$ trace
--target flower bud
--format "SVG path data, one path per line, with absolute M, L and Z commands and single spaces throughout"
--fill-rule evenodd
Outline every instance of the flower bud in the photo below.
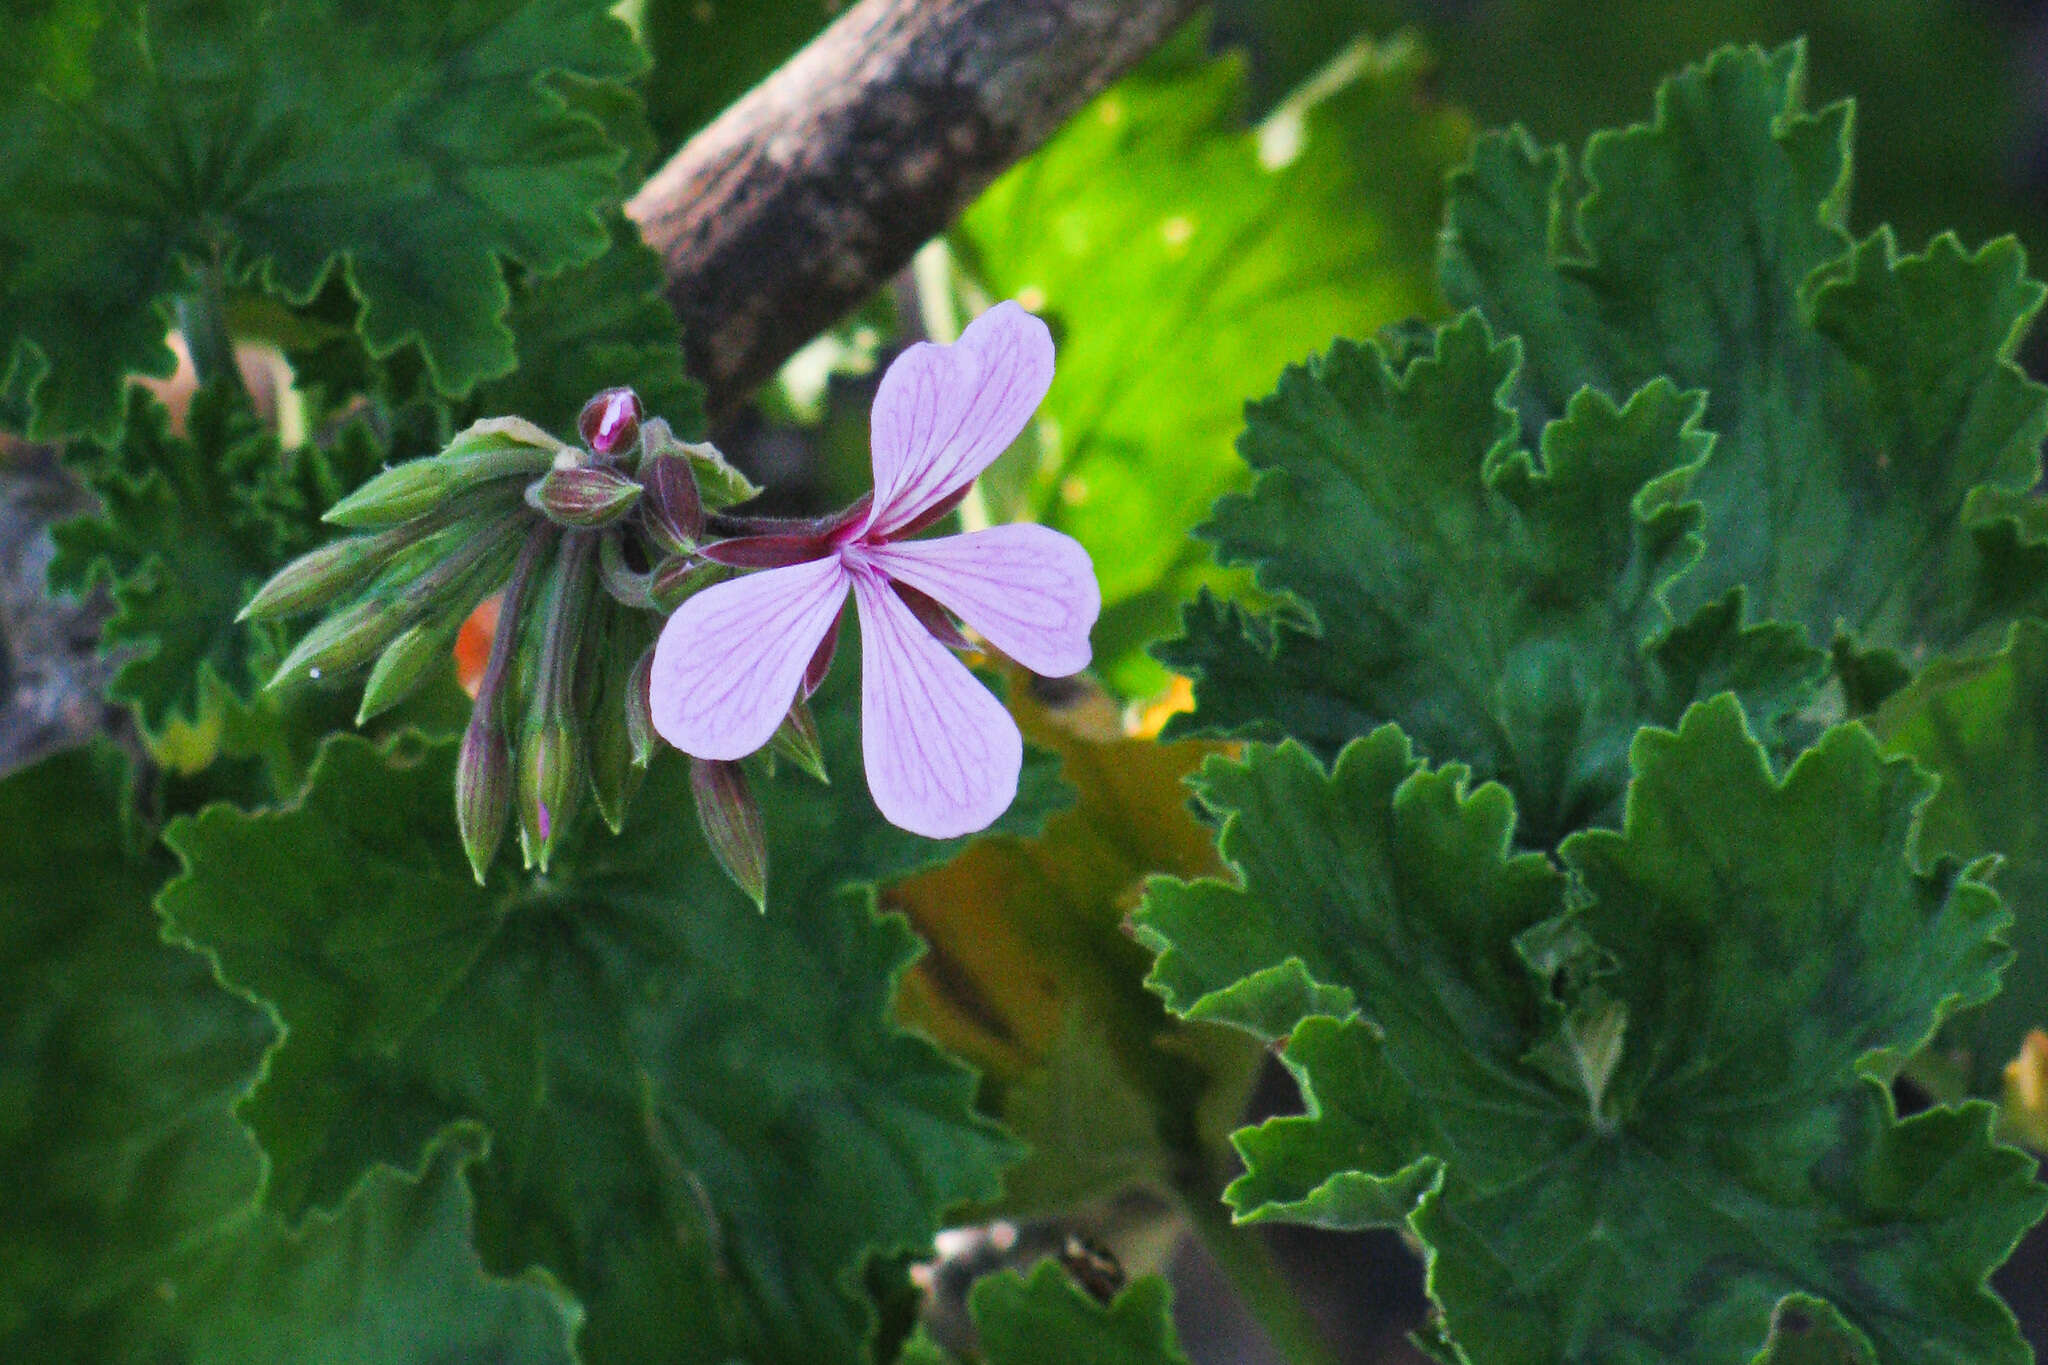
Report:
M 570 704 L 594 586 L 590 572 L 596 537 L 572 532 L 564 536 L 529 617 L 540 643 L 516 765 L 522 850 L 527 866 L 546 870 L 556 843 L 570 828 L 584 780 L 585 749 L 582 722 Z
M 323 521 L 356 529 L 378 529 L 397 525 L 436 510 L 447 499 L 493 481 L 517 476 L 532 479 L 547 471 L 564 447 L 529 423 L 500 419 L 468 427 L 442 454 L 402 463 L 379 474 L 326 511 Z
M 586 446 L 598 456 L 611 457 L 631 448 L 640 438 L 644 412 L 638 396 L 631 388 L 607 389 L 589 400 L 578 417 L 578 430 Z
M 614 834 L 622 830 L 626 808 L 644 773 L 634 743 L 630 700 L 635 670 L 640 656 L 648 651 L 655 622 L 645 614 L 601 601 L 584 648 L 593 674 L 588 722 L 590 782 L 599 813 Z
M 401 632 L 380 654 L 366 683 L 356 719 L 358 726 L 402 703 L 427 680 L 451 664 L 454 641 L 461 617 L 452 628 L 446 620 L 422 621 Z
M 799 697 L 770 741 L 771 751 L 792 763 L 821 782 L 829 784 L 821 740 L 814 715 L 807 700 Z
M 527 728 L 522 740 L 517 767 L 517 795 L 523 865 L 545 873 L 557 842 L 573 821 L 582 782 L 582 757 L 577 735 L 565 718 L 551 717 Z
M 767 854 L 762 813 L 737 762 L 691 759 L 691 783 L 699 820 L 708 846 L 730 879 L 765 913 L 766 905 Z
M 479 707 L 463 737 L 456 773 L 456 814 L 462 842 L 478 885 L 482 885 L 501 841 L 511 811 L 513 792 L 509 747 L 501 727 L 485 716 L 489 708 Z
M 703 507 L 717 510 L 747 501 L 760 493 L 761 489 L 727 461 L 713 444 L 685 442 L 676 437 L 663 419 L 653 418 L 645 423 L 642 433 L 642 466 L 651 456 L 661 453 L 680 454 L 689 461 Z
M 367 598 L 327 618 L 314 627 L 284 659 L 267 685 L 274 688 L 295 677 L 317 680 L 326 675 L 354 668 L 377 656 L 407 624 L 385 601 Z
M 657 735 L 654 725 L 651 706 L 651 684 L 655 648 L 650 645 L 640 656 L 629 677 L 625 694 L 627 729 L 635 766 L 645 769 L 655 750 Z
M 691 461 L 679 446 L 668 446 L 644 455 L 638 471 L 644 494 L 641 504 L 642 524 L 652 542 L 665 554 L 671 556 L 694 552 L 704 528 L 704 508 Z
M 573 530 L 595 530 L 622 519 L 641 497 L 641 486 L 630 477 L 600 465 L 551 469 L 545 476 L 527 487 L 526 502 L 558 524 Z
M 381 536 L 356 536 L 337 540 L 299 557 L 278 571 L 239 612 L 235 620 L 275 620 L 318 609 L 370 580 L 379 570 L 393 547 Z

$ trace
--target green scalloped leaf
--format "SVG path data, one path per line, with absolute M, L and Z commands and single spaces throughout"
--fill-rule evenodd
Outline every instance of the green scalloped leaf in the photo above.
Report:
M 391 412 L 392 427 L 421 451 L 433 449 L 472 421 L 503 415 L 519 415 L 568 441 L 576 441 L 576 418 L 592 394 L 624 384 L 639 392 L 648 415 L 664 417 L 678 433 L 693 439 L 704 431 L 703 391 L 685 372 L 679 325 L 663 294 L 662 262 L 622 213 L 608 214 L 609 247 L 594 260 L 547 277 L 523 275 L 513 280 L 507 320 L 518 365 L 511 374 L 482 384 L 467 399 L 451 404 L 436 391 L 426 367 L 413 350 L 373 360 L 347 325 L 352 304 L 343 291 L 330 286 L 312 306 L 317 322 L 309 335 L 293 338 L 288 353 L 300 386 L 316 386 L 328 410 L 342 409 L 357 394 L 374 394 Z
M 1099 667 L 1125 691 L 1155 692 L 1164 680 L 1141 649 L 1170 629 L 1175 606 L 1209 571 L 1186 536 L 1219 494 L 1245 481 L 1231 448 L 1245 401 L 1263 392 L 1283 366 L 1339 334 L 1360 334 L 1412 314 L 1441 311 L 1431 269 L 1445 172 L 1469 147 L 1468 120 L 1423 94 L 1424 64 L 1410 45 L 1351 52 L 1315 92 L 1256 128 L 1245 126 L 1242 63 L 1202 57 L 1195 30 L 1084 110 L 1040 151 L 1005 175 L 964 217 L 953 238 L 965 259 L 996 296 L 1021 296 L 1050 320 L 1059 338 L 1059 367 L 1037 424 L 1044 450 L 998 464 L 983 487 L 1001 515 L 1033 519 L 1076 536 L 1093 554 L 1106 608 L 1094 636 Z
M 1899 256 L 1886 230 L 1853 245 L 1844 227 L 1850 180 L 1848 105 L 1805 110 L 1801 48 L 1726 50 L 1660 86 L 1653 123 L 1594 135 L 1578 163 L 1517 131 L 1485 137 L 1452 183 L 1443 267 L 1446 292 L 1524 342 L 1527 359 L 1515 395 L 1527 424 L 1559 414 L 1583 385 L 1620 397 L 1661 376 L 1708 394 L 1704 425 L 1719 436 L 1714 455 L 1692 486 L 1704 509 L 1705 557 L 1673 597 L 1681 613 L 1744 585 L 1755 618 L 1799 623 L 1818 646 L 1844 631 L 1860 651 L 1894 651 L 1911 667 L 1932 653 L 1980 643 L 2014 613 L 2048 607 L 2048 568 L 2036 554 L 2022 583 L 1992 543 L 2015 532 L 2010 512 L 1971 494 L 2024 492 L 2040 476 L 2039 446 L 2048 429 L 2048 391 L 2022 374 L 2011 357 L 2044 296 L 2009 237 L 1971 253 L 1941 236 L 1921 255 Z
M 613 141 L 581 84 L 632 79 L 645 61 L 605 0 L 483 0 L 455 9 L 423 9 L 407 0 L 320 0 L 284 5 L 248 0 L 9 0 L 10 53 L 0 60 L 0 330 L 10 341 L 0 360 L 33 401 L 33 434 L 118 433 L 124 375 L 170 370 L 164 339 L 176 300 L 194 290 L 199 269 L 213 269 L 301 305 L 337 272 L 359 305 L 355 325 L 375 355 L 417 343 L 440 391 L 459 396 L 514 367 L 503 262 L 544 274 L 597 257 L 607 241 L 599 212 L 619 200 L 628 148 Z
M 2024 160 L 2034 134 L 2034 84 L 2025 55 L 2027 7 L 1958 0 L 1541 0 L 1485 0 L 1448 6 L 1428 0 L 1323 0 L 1307 5 L 1274 4 L 1269 0 L 1220 0 L 1218 27 L 1249 48 L 1261 97 L 1275 99 L 1363 30 L 1382 33 L 1417 24 L 1438 61 L 1435 80 L 1447 98 L 1463 103 L 1488 127 L 1521 121 L 1545 139 L 1576 139 L 1640 115 L 1661 76 L 1728 42 L 1778 45 L 1803 35 L 1809 44 L 1811 88 L 1824 99 L 1853 94 L 1857 103 L 1857 212 L 1870 222 L 1891 222 L 1911 241 L 1954 227 L 1971 236 L 2018 230 L 2038 256 L 2041 201 Z
M 657 761 L 620 837 L 592 833 L 544 879 L 474 883 L 452 822 L 450 745 L 394 759 L 346 736 L 329 743 L 300 805 L 254 816 L 220 806 L 172 826 L 166 838 L 187 864 L 159 901 L 176 930 L 213 953 L 226 980 L 273 1005 L 288 1030 L 242 1112 L 273 1162 L 264 1202 L 290 1217 L 331 1204 L 378 1162 L 413 1165 L 423 1141 L 451 1120 L 476 1119 L 493 1133 L 493 1152 L 472 1171 L 484 1260 L 497 1268 L 542 1266 L 579 1294 L 589 1313 L 581 1344 L 591 1361 L 857 1360 L 872 1317 L 858 1277 L 869 1254 L 925 1247 L 949 1205 L 994 1194 L 1016 1145 L 973 1113 L 971 1074 L 890 1020 L 890 996 L 918 944 L 900 917 L 877 915 L 868 882 L 909 872 L 950 850 L 884 825 L 861 788 L 850 664 L 844 659 L 819 706 L 834 786 L 788 771 L 757 784 L 769 831 L 771 904 L 765 916 L 722 875 L 691 820 L 682 762 Z M 1053 802 L 1051 775 L 1036 761 L 1004 829 L 1030 828 Z
M 1086 1293 L 1056 1261 L 1041 1260 L 1027 1277 L 1015 1270 L 996 1272 L 976 1281 L 969 1293 L 969 1308 L 979 1336 L 977 1359 L 983 1365 L 1035 1365 L 1056 1360 L 1061 1365 L 1188 1365 L 1171 1320 L 1171 1288 L 1160 1275 L 1138 1278 L 1106 1305 Z M 920 1329 L 899 1358 L 899 1365 L 946 1365 L 958 1359 Z
M 202 957 L 163 943 L 147 904 L 171 862 L 123 824 L 125 765 L 110 748 L 66 752 L 0 782 L 0 821 L 21 835 L 0 847 L 0 1180 L 10 1193 L 0 1236 L 0 1356 L 19 1361 L 147 1361 L 178 1365 L 279 1361 L 357 1365 L 433 1365 L 453 1359 L 569 1365 L 577 1308 L 537 1276 L 505 1281 L 484 1274 L 471 1243 L 471 1203 L 461 1173 L 483 1150 L 474 1129 L 431 1138 L 418 1177 L 376 1170 L 336 1213 L 293 1232 L 256 1204 L 263 1161 L 232 1111 L 275 1033 L 261 1013 L 220 988 Z
M 1964 1066 L 1973 1093 L 1997 1096 L 2003 1067 L 2016 1056 L 2029 1029 L 2048 1026 L 2048 624 L 2025 620 L 2015 626 L 1999 654 L 1978 660 L 1937 662 L 1877 711 L 1870 723 L 1889 751 L 1908 755 L 1941 778 L 1940 789 L 1922 814 L 1921 848 L 1966 859 L 2000 855 L 1995 881 L 2015 917 L 2009 937 L 2017 957 L 2000 996 L 1951 1022 L 1936 1044 Z
M 1163 1278 L 1155 1275 L 1136 1279 L 1105 1305 L 1089 1295 L 1053 1260 L 1044 1260 L 1027 1277 L 1009 1270 L 981 1278 L 970 1291 L 970 1308 L 980 1336 L 982 1355 L 989 1365 L 1023 1365 L 1056 1360 L 1065 1365 L 1187 1365 L 1170 1317 L 1171 1290 Z
M 1619 820 L 1630 739 L 1642 724 L 1672 724 L 1694 699 L 1733 687 L 1766 728 L 1808 696 L 1826 661 L 1783 626 L 1739 627 L 1737 601 L 1711 603 L 1680 625 L 1664 601 L 1698 557 L 1700 509 L 1690 490 L 1713 466 L 1713 438 L 1696 426 L 1702 398 L 1653 381 L 1619 407 L 1598 391 L 1582 391 L 1542 434 L 1539 453 L 1520 447 L 1515 413 L 1502 402 L 1519 373 L 1518 344 L 1495 341 L 1477 313 L 1444 327 L 1399 371 L 1379 346 L 1337 341 L 1328 354 L 1284 373 L 1276 395 L 1251 406 L 1239 450 L 1259 478 L 1250 494 L 1225 496 L 1201 530 L 1225 565 L 1254 564 L 1260 587 L 1292 598 L 1308 617 L 1253 618 L 1205 597 L 1186 610 L 1183 638 L 1159 649 L 1163 661 L 1195 678 L 1195 712 L 1175 717 L 1168 732 L 1298 738 L 1326 758 L 1383 721 L 1399 723 L 1430 756 L 1462 760 L 1515 793 L 1527 842 L 1548 847 L 1576 827 Z
M 255 635 L 235 618 L 250 591 L 294 550 L 313 543 L 306 528 L 290 529 L 259 492 L 281 463 L 277 443 L 257 422 L 239 395 L 220 385 L 194 394 L 185 437 L 171 433 L 168 412 L 138 389 L 130 399 L 124 439 L 89 458 L 90 480 L 102 509 L 51 528 L 56 550 L 47 572 L 51 589 L 80 595 L 104 583 L 116 607 L 101 631 L 102 648 L 133 651 L 114 675 L 108 695 L 133 709 L 146 734 L 160 737 L 173 726 L 196 726 L 210 685 L 245 695 L 254 682 L 250 661 Z
M 48 581 L 53 590 L 81 595 L 104 584 L 116 608 L 101 630 L 101 647 L 128 655 L 115 673 L 108 694 L 133 710 L 157 761 L 177 773 L 195 773 L 221 756 L 264 758 L 269 779 L 254 771 L 218 778 L 214 794 L 260 799 L 295 789 L 321 735 L 348 726 L 353 701 L 339 692 L 304 689 L 286 698 L 258 691 L 280 658 L 278 635 L 235 620 L 251 591 L 285 560 L 329 537 L 319 514 L 380 467 L 385 450 L 361 423 L 343 429 L 331 445 L 282 451 L 236 392 L 218 385 L 194 394 L 184 436 L 171 433 L 167 410 L 137 389 L 122 442 L 81 456 L 101 509 L 54 526 Z M 382 733 L 412 723 L 444 730 L 467 712 L 452 705 L 452 685 L 434 689 L 377 727 Z
M 1931 785 L 1907 760 L 1885 759 L 1860 727 L 1836 727 L 1777 780 L 1731 696 L 1693 707 L 1678 729 L 1638 736 L 1624 830 L 1576 833 L 1560 850 L 1583 893 L 1567 900 L 1564 877 L 1542 855 L 1509 853 L 1513 803 L 1497 785 L 1467 791 L 1463 769 L 1421 767 L 1391 726 L 1349 747 L 1328 774 L 1298 745 L 1208 764 L 1198 790 L 1225 819 L 1221 845 L 1243 884 L 1156 882 L 1138 920 L 1171 1007 L 1289 1036 L 1284 1059 L 1302 1083 L 1309 1110 L 1239 1134 L 1248 1172 L 1228 1194 L 1240 1217 L 1352 1227 L 1406 1220 L 1423 1242 L 1448 1333 L 1475 1364 L 1728 1362 L 1757 1353 L 1787 1295 L 1824 1299 L 1886 1365 L 1933 1360 L 2024 1363 L 2030 1354 L 1985 1279 L 2048 1204 L 2027 1157 L 1991 1143 L 1983 1104 L 1896 1118 L 1883 1083 L 1951 1010 L 1988 999 L 2007 960 L 1998 897 L 1951 862 L 1915 869 L 1912 828 Z

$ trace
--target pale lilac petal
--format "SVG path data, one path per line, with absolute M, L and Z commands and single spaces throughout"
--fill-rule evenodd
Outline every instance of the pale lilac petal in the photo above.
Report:
M 1089 556 L 1077 541 L 1047 527 L 1014 523 L 961 535 L 878 545 L 865 551 L 871 563 L 891 577 L 936 599 L 998 649 L 1031 671 L 1048 676 L 1064 676 L 1085 669 L 1091 658 L 1089 633 L 1100 611 L 1100 593 Z
M 869 534 L 885 535 L 913 521 L 921 512 L 972 482 L 1020 433 L 1050 388 L 1054 365 L 1052 340 L 1045 323 L 1013 302 L 1004 302 L 979 316 L 950 347 L 920 342 L 903 352 L 884 374 L 871 412 L 875 492 Z
M 687 599 L 668 620 L 658 640 L 652 667 L 650 694 L 654 728 L 668 743 L 695 757 L 719 760 L 737 759 L 766 745 L 790 708 L 814 651 L 844 606 L 847 573 L 835 556 L 808 563 L 770 570 L 712 586 Z
M 887 584 L 871 572 L 851 575 L 862 629 L 862 734 L 864 763 L 870 791 L 880 812 L 896 826 L 932 838 L 948 838 L 984 829 L 1007 809 L 1016 794 L 1022 754 L 1021 733 L 1005 709 L 959 660 L 934 640 Z

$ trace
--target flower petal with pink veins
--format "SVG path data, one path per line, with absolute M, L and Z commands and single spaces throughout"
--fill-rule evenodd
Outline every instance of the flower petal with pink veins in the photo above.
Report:
M 712 586 L 688 598 L 667 621 L 657 643 L 649 686 L 655 730 L 674 747 L 702 759 L 735 760 L 766 745 L 791 707 L 812 655 L 843 607 L 848 576 L 836 556 L 805 563 L 766 571 Z
M 985 829 L 1006 810 L 1015 796 L 1022 760 L 1022 735 L 1006 710 L 957 658 L 939 644 L 878 575 L 860 571 L 851 576 L 862 630 L 862 733 L 864 765 L 871 795 L 883 816 L 899 827 L 930 838 L 949 838 Z
M 999 650 L 1035 673 L 1062 677 L 1085 669 L 1091 658 L 1089 633 L 1100 611 L 1100 592 L 1087 551 L 1074 539 L 1041 525 L 1011 524 L 960 535 L 879 545 L 866 551 L 868 559 L 891 578 L 936 599 Z
M 1013 302 L 1004 302 L 982 314 L 949 347 L 922 341 L 903 351 L 883 376 L 872 408 L 872 442 L 875 489 L 868 534 L 880 536 L 900 530 L 926 509 L 969 484 L 1018 436 L 1050 388 L 1054 367 L 1053 343 L 1045 323 Z

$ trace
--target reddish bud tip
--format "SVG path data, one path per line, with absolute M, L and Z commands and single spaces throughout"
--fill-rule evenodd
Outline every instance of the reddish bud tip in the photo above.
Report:
M 589 449 L 600 456 L 612 456 L 634 445 L 639 440 L 644 411 L 637 395 L 632 389 L 623 387 L 603 391 L 586 404 L 578 418 L 578 432 Z
M 692 552 L 703 532 L 704 512 L 701 494 L 688 456 L 667 448 L 643 457 L 639 470 L 640 481 L 645 491 L 640 512 L 647 531 L 665 553 L 672 555 Z

